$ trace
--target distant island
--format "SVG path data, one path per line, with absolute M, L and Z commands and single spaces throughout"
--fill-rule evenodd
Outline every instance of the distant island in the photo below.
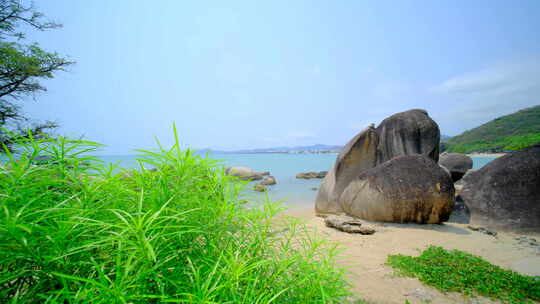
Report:
M 466 153 L 481 152 L 490 152 L 488 153 L 517 151 L 533 145 L 540 142 L 540 105 L 524 109 L 509 115 L 503 116 L 495 119 L 478 127 L 464 132 L 441 143 L 441 151 Z
M 269 153 L 290 154 L 314 154 L 335 153 L 339 153 L 343 146 L 333 145 L 316 144 L 314 145 L 306 146 L 284 147 L 261 148 L 257 149 L 244 149 L 240 150 L 228 151 L 208 149 L 203 149 L 196 151 L 199 153 L 209 153 L 232 154 L 265 154 Z
M 502 116 L 473 129 L 466 131 L 459 135 L 452 137 L 447 135 L 441 134 L 440 139 L 441 151 L 465 153 L 495 153 L 517 151 L 531 146 L 540 142 L 540 105 L 527 108 L 508 115 Z M 196 153 L 243 154 L 267 154 L 271 153 L 282 154 L 312 154 L 339 153 L 343 147 L 342 145 L 336 145 L 314 144 L 316 145 L 287 147 L 286 146 L 278 147 L 250 149 L 245 149 L 229 151 L 209 149 L 200 149 Z

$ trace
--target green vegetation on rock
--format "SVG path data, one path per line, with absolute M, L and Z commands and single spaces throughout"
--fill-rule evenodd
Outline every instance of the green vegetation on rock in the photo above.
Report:
M 141 151 L 140 170 L 117 172 L 119 168 L 102 166 L 95 158 L 85 156 L 99 146 L 93 142 L 68 140 L 64 138 L 36 140 L 30 136 L 30 143 L 21 143 L 22 154 L 16 156 L 7 151 L 8 160 L 0 168 L 0 300 L 11 303 L 234 303 L 344 303 L 350 294 L 343 270 L 335 265 L 336 247 L 315 237 L 299 224 L 289 221 L 277 227 L 273 218 L 280 209 L 269 201 L 259 208 L 248 208 L 238 196 L 243 184 L 234 177 L 226 176 L 222 166 L 214 160 L 194 155 L 191 150 L 180 150 L 178 140 L 171 150 L 160 148 L 159 152 Z M 35 166 L 37 157 L 47 157 L 50 161 Z M 145 166 L 158 168 L 146 171 Z
M 467 131 L 460 135 L 453 137 L 443 144 L 445 151 L 466 153 L 477 152 L 490 152 L 513 151 L 520 150 L 540 142 L 540 106 L 536 106 L 530 108 L 524 109 L 512 114 L 500 117 L 471 130 Z
M 387 263 L 404 275 L 417 278 L 424 283 L 435 287 L 444 292 L 462 292 L 468 295 L 481 295 L 511 303 L 530 303 L 540 300 L 540 277 L 525 276 L 492 264 L 479 257 L 457 250 L 448 251 L 443 248 L 435 246 L 430 246 L 417 257 L 398 255 L 392 255 L 388 257 Z

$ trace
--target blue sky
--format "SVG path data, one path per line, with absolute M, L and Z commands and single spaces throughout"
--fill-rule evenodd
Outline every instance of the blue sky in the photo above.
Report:
M 370 123 L 377 123 L 391 114 L 413 108 L 424 108 L 438 122 L 443 134 L 454 135 L 499 116 L 540 103 L 540 1 L 278 1 L 138 1 L 118 0 L 70 1 L 49 0 L 36 2 L 40 11 L 64 25 L 62 29 L 29 33 L 29 39 L 76 61 L 76 65 L 46 83 L 47 91 L 26 102 L 25 110 L 34 118 L 56 120 L 61 124 L 60 133 L 75 136 L 82 135 L 108 145 L 106 153 L 123 154 L 135 148 L 152 148 L 156 136 L 166 145 L 172 141 L 172 122 L 176 123 L 182 142 L 195 148 L 233 149 L 321 143 L 343 144 Z

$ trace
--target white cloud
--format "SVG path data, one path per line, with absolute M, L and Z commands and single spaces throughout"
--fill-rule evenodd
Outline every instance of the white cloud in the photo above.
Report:
M 520 58 L 490 66 L 481 70 L 457 75 L 427 90 L 432 98 L 439 101 L 438 106 L 444 106 L 444 111 L 438 111 L 437 116 L 443 130 L 453 134 L 457 134 L 467 129 L 472 128 L 500 116 L 512 113 L 524 108 L 540 104 L 540 55 L 524 58 Z
M 494 97 L 518 93 L 531 89 L 540 87 L 540 55 L 535 57 L 508 62 L 496 65 L 479 71 L 467 73 L 450 78 L 442 83 L 431 88 L 430 92 L 437 94 L 487 96 Z

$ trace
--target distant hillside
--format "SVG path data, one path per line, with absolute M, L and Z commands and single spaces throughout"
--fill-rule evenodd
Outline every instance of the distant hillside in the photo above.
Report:
M 441 142 L 445 142 L 449 140 L 449 139 L 452 137 L 447 135 L 441 134 L 440 139 Z
M 489 152 L 512 151 L 519 150 L 534 144 L 540 142 L 540 105 L 521 110 L 512 114 L 500 117 L 471 130 L 466 131 L 460 135 L 453 137 L 444 143 L 443 146 L 446 151 L 467 153 L 476 152 Z

